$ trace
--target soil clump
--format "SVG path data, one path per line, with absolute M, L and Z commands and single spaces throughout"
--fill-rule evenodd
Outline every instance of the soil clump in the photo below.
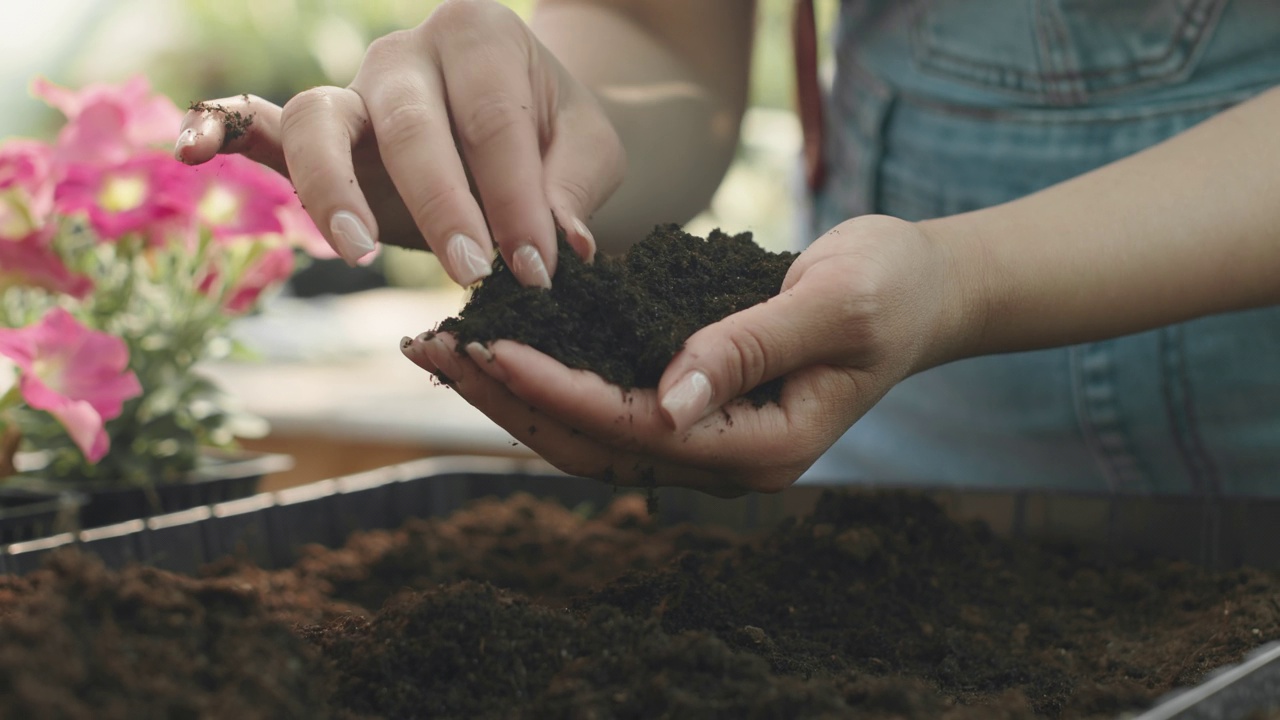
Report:
M 460 314 L 441 323 L 437 330 L 456 334 L 460 352 L 467 343 L 511 339 L 532 346 L 572 368 L 591 370 L 609 382 L 625 388 L 655 388 L 666 366 L 696 330 L 777 295 L 795 254 L 772 253 L 755 244 L 750 233 L 731 235 L 715 230 L 705 240 L 682 231 L 677 225 L 662 225 L 620 257 L 598 257 L 588 265 L 562 239 L 559 244 L 558 267 L 550 290 L 522 287 L 501 258 L 495 262 L 493 273 L 478 285 Z M 782 378 L 753 389 L 746 397 L 757 405 L 779 399 Z

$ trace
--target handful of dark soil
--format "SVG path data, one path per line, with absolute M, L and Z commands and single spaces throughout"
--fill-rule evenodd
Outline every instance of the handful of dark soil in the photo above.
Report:
M 445 320 L 436 330 L 455 333 L 460 351 L 468 343 L 510 338 L 535 348 L 572 368 L 589 370 L 624 388 L 656 388 L 663 370 L 695 331 L 776 295 L 796 254 L 768 252 L 754 243 L 750 232 L 731 236 L 716 229 L 705 240 L 684 232 L 676 225 L 659 226 L 623 256 L 586 263 L 561 239 L 558 266 L 551 290 L 522 287 L 501 258 L 496 261 L 493 272 L 476 290 L 458 317 Z M 781 378 L 755 388 L 746 396 L 758 406 L 780 398 Z

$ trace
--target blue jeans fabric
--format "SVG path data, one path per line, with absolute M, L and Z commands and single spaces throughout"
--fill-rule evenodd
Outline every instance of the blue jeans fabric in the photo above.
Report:
M 925 2 L 845 2 L 836 39 L 836 75 L 826 113 L 827 183 L 812 200 L 813 236 L 859 213 L 878 212 L 913 220 L 963 212 L 1011 200 L 1144 149 L 1280 82 L 1280 3 L 1273 0 L 1093 0 L 933 0 Z M 1280 307 L 1215 316 L 1131 336 L 1072 347 L 963 360 L 920 374 L 901 383 L 851 429 L 801 480 L 1135 494 L 1280 495 Z M 1052 242 L 1048 237 L 1028 237 L 1025 242 Z

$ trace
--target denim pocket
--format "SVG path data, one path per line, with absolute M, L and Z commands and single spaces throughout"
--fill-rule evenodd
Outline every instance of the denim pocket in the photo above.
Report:
M 1019 100 L 1064 107 L 1080 106 L 1107 95 L 1176 82 L 1190 75 L 1228 0 L 1035 0 L 1013 3 L 1001 0 L 926 0 L 911 20 L 910 42 L 913 61 L 925 72 L 1002 93 Z

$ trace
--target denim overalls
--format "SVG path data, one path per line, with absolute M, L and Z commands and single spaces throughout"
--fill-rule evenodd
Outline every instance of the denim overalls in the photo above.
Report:
M 1017 198 L 1155 144 L 1280 82 L 1280 0 L 934 0 L 895 2 L 845 1 L 836 35 L 836 72 L 825 110 L 826 181 L 812 199 L 812 238 L 853 215 L 876 212 L 914 220 L 969 211 Z M 1205 318 L 1123 338 L 1065 348 L 969 359 L 927 371 L 904 381 L 847 432 L 802 480 L 1135 494 L 1280 495 L 1280 307 Z M 1054 241 L 1048 236 L 1025 238 L 1027 243 Z

